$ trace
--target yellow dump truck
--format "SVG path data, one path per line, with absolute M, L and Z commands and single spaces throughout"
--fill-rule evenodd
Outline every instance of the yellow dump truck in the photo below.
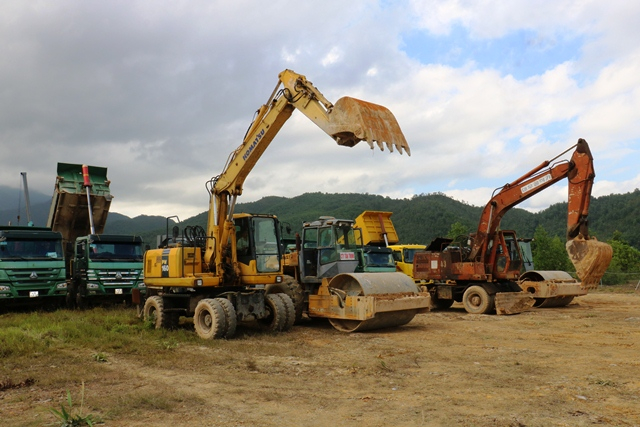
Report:
M 363 240 L 365 245 L 373 245 L 386 246 L 392 250 L 397 271 L 404 273 L 413 279 L 417 284 L 425 284 L 426 280 L 416 280 L 413 276 L 413 260 L 415 253 L 426 249 L 426 245 L 420 244 L 400 244 L 398 235 L 391 220 L 392 212 L 380 211 L 365 211 L 355 219 L 355 226 L 362 229 Z

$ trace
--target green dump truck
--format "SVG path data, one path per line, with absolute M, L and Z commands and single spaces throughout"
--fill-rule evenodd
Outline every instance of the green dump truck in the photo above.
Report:
M 0 226 L 0 308 L 34 303 L 51 302 L 55 304 L 61 303 L 67 291 L 62 245 L 62 237 L 60 233 L 54 232 L 49 228 L 28 226 Z
M 84 307 L 89 302 L 103 302 L 108 300 L 130 302 L 133 290 L 145 291 L 142 269 L 143 249 L 143 242 L 140 236 L 103 234 L 112 198 L 107 177 L 107 169 L 103 167 L 58 163 L 57 176 L 47 225 L 62 234 L 65 259 L 67 291 L 66 300 L 68 306 Z

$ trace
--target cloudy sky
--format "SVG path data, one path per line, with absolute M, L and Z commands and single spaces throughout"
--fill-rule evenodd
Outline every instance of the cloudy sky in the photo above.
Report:
M 256 109 L 268 101 L 280 71 L 288 68 L 306 76 L 332 103 L 347 95 L 384 105 L 394 113 L 411 147 L 411 156 L 370 149 L 364 142 L 352 148 L 340 147 L 300 113 L 295 111 L 245 182 L 241 203 L 272 195 L 291 197 L 307 192 L 361 192 L 399 198 L 439 191 L 476 206 L 484 205 L 496 189 L 572 146 L 581 136 L 590 143 L 597 173 L 594 196 L 629 192 L 640 186 L 640 3 L 624 0 L 597 1 L 399 0 L 250 1 L 246 0 L 204 1 L 70 0 L 42 1 L 4 0 L 0 5 L 0 184 L 19 188 L 21 170 L 28 173 L 30 190 L 51 194 L 58 161 L 107 167 L 114 199 L 111 210 L 133 217 L 141 214 L 188 217 L 208 209 L 205 182 L 222 171 L 229 153 L 239 146 Z M 522 205 L 534 211 L 566 199 L 566 185 L 558 184 Z

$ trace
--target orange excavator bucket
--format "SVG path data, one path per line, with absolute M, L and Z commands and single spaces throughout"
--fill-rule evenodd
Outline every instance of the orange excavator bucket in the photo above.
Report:
M 352 147 L 360 141 L 365 140 L 373 150 L 374 141 L 382 151 L 384 143 L 392 153 L 394 147 L 402 154 L 404 150 L 410 156 L 410 149 L 406 140 L 394 115 L 386 107 L 350 97 L 341 97 L 334 105 L 329 114 L 330 123 L 326 131 L 341 145 Z
M 611 246 L 594 238 L 586 240 L 581 235 L 571 240 L 566 243 L 566 248 L 572 262 L 576 269 L 576 274 L 580 279 L 582 288 L 588 290 L 597 289 L 601 279 L 606 271 L 612 259 L 613 251 Z

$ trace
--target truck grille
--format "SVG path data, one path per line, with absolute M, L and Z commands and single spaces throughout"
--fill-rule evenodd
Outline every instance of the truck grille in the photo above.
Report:
M 132 287 L 141 277 L 141 271 L 137 270 L 109 270 L 91 269 L 87 271 L 87 280 L 90 282 L 99 282 L 106 287 L 115 287 L 119 288 L 126 287 Z
M 61 268 L 27 268 L 25 269 L 6 269 L 5 271 L 13 285 L 18 288 L 24 288 L 37 289 L 35 288 L 47 289 L 61 281 L 64 281 L 64 277 L 61 277 Z

